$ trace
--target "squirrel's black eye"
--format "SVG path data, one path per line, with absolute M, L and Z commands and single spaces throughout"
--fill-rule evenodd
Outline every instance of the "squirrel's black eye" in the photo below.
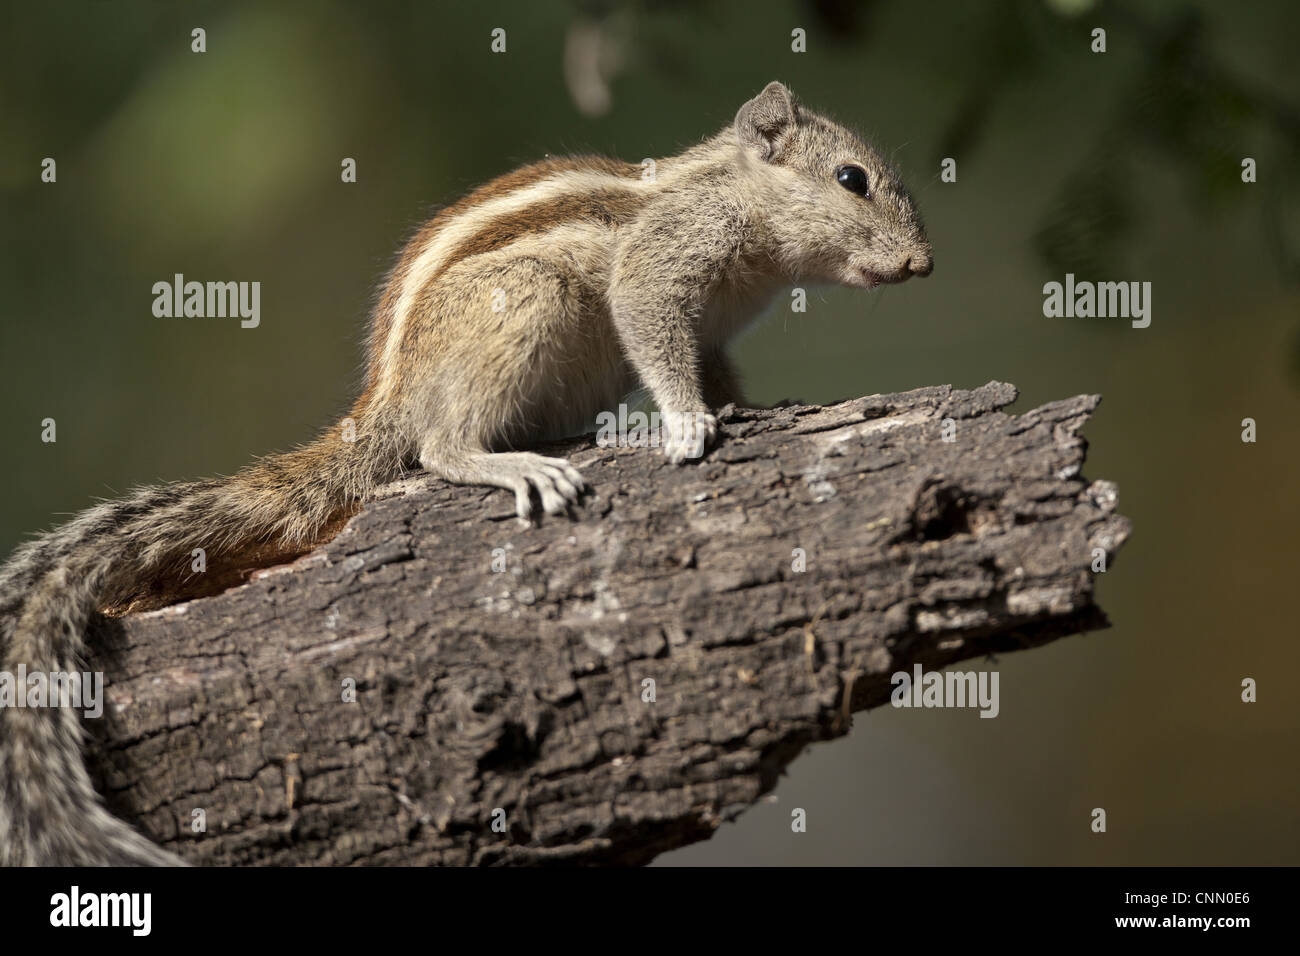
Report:
M 855 165 L 844 165 L 837 168 L 836 173 L 836 178 L 839 184 L 854 194 L 870 199 L 867 173 L 860 167 Z

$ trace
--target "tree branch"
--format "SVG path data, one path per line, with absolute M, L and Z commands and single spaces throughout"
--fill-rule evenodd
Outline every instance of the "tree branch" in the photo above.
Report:
M 888 701 L 893 673 L 1028 647 L 1108 624 L 1093 600 L 1095 547 L 1111 556 L 1129 534 L 1112 485 L 1080 478 L 1086 445 L 1078 432 L 1100 399 L 1081 395 L 1013 417 L 997 410 L 1016 400 L 1014 386 L 992 383 L 970 392 L 937 387 L 819 406 L 724 411 L 722 444 L 699 462 L 674 468 L 652 449 L 598 449 L 589 438 L 553 446 L 573 459 L 595 489 L 575 517 L 524 530 L 515 524 L 511 494 L 416 477 L 393 486 L 325 547 L 220 595 L 97 624 L 91 668 L 106 671 L 107 715 L 91 725 L 90 763 L 115 811 L 196 864 L 638 863 L 701 838 L 764 795 L 806 744 L 846 734 L 853 712 Z M 195 809 L 206 814 L 206 833 L 190 832 Z M 342 701 L 347 680 L 355 681 L 356 702 Z

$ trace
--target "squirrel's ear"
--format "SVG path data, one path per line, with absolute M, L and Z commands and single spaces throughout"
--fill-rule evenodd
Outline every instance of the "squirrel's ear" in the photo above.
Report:
M 794 127 L 798 120 L 798 107 L 790 91 L 781 82 L 773 81 L 766 86 L 761 93 L 741 106 L 735 120 L 735 129 L 742 146 L 754 151 L 763 161 L 772 161 L 778 154 L 781 141 L 787 132 Z

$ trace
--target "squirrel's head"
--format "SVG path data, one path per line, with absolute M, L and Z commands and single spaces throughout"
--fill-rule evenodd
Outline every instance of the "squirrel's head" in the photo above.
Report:
M 900 282 L 914 275 L 929 275 L 933 264 L 932 252 L 922 221 L 910 195 L 890 165 L 873 148 L 846 129 L 801 107 L 786 87 L 774 81 L 739 109 L 734 125 L 746 170 L 763 181 L 771 201 L 763 212 L 778 259 L 791 274 L 868 288 L 883 282 Z

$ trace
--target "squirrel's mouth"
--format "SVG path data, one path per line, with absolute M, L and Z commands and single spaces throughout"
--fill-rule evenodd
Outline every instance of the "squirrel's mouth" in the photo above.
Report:
M 900 271 L 889 273 L 882 273 L 864 268 L 856 270 L 857 278 L 854 284 L 866 289 L 870 289 L 882 284 L 893 284 L 902 282 L 909 278 L 911 273 L 907 271 Z

